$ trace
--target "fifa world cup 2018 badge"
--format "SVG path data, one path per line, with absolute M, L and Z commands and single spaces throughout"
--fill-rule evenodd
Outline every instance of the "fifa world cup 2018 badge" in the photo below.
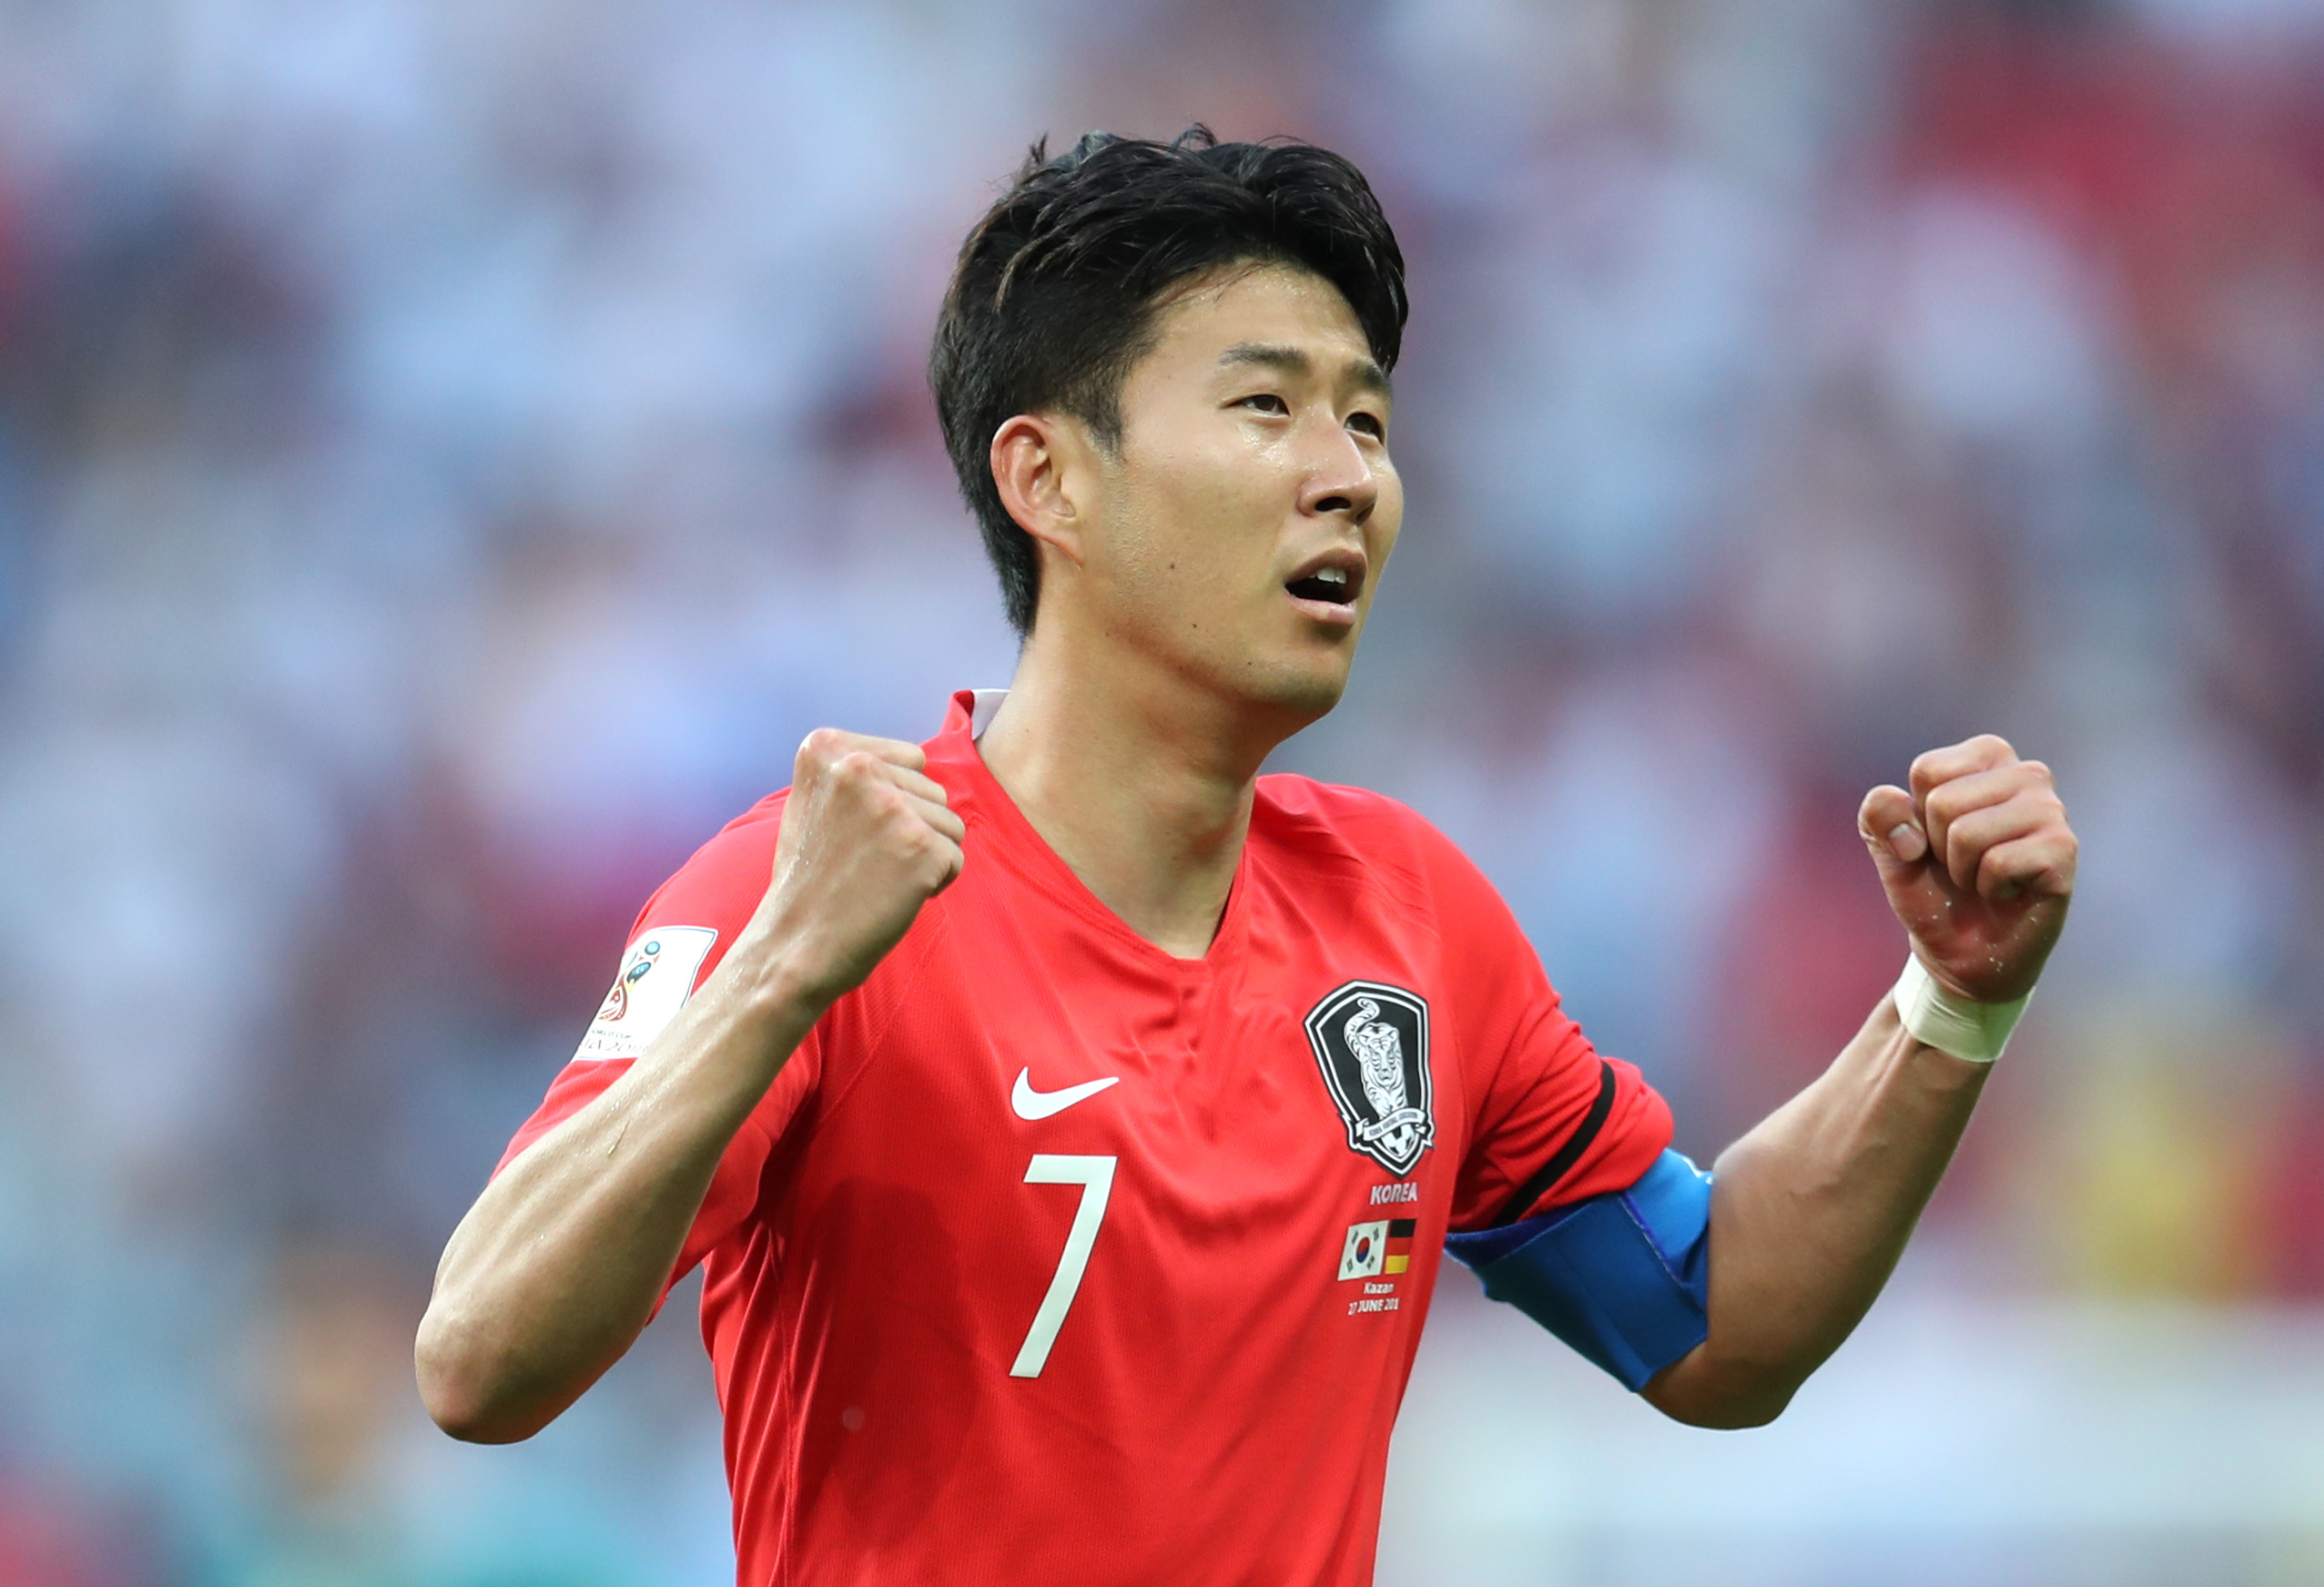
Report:
M 650 939 L 640 945 L 635 956 L 614 983 L 596 1016 L 598 1022 L 608 1022 L 620 1021 L 628 1012 L 632 988 L 651 972 L 661 951 L 659 941 Z
M 1369 1156 L 1399 1177 L 1406 1176 L 1433 1142 L 1434 1127 L 1427 1051 L 1427 1006 L 1417 994 L 1377 982 L 1356 981 L 1343 985 L 1318 1002 L 1303 1022 L 1327 1089 L 1346 1126 L 1349 1149 Z

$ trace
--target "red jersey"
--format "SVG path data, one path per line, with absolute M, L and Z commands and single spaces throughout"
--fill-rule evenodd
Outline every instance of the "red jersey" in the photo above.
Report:
M 673 1277 L 704 1264 L 703 1322 L 723 1412 L 742 1584 L 1359 1584 L 1371 1581 L 1388 1443 L 1448 1230 L 1477 1229 L 1636 1182 L 1669 1142 L 1668 1109 L 1630 1067 L 1593 1053 L 1496 891 L 1446 839 L 1386 798 L 1284 775 L 1260 778 L 1247 839 L 1215 941 L 1202 960 L 1176 960 L 1131 931 L 1042 841 L 980 761 L 964 692 L 927 757 L 967 828 L 965 868 L 861 987 L 837 1002 L 783 1069 L 726 1155 Z M 606 1087 L 720 960 L 766 888 L 784 795 L 774 795 L 712 839 L 647 904 L 600 1020 L 508 1150 L 513 1155 Z

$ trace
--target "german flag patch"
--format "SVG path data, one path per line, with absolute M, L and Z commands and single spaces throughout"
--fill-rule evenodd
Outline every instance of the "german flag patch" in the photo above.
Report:
M 1408 1271 L 1412 1241 L 1416 1229 L 1416 1219 L 1374 1220 L 1348 1226 L 1337 1277 L 1347 1280 L 1399 1275 Z

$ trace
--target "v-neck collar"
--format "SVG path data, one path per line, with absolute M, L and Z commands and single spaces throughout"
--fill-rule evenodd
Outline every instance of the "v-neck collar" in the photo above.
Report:
M 1006 690 L 963 690 L 953 695 L 942 730 L 926 745 L 932 771 L 940 767 L 951 768 L 967 783 L 969 797 L 963 819 L 989 825 L 999 840 L 998 855 L 1042 891 L 1143 959 L 1180 975 L 1200 975 L 1218 970 L 1241 951 L 1248 905 L 1252 833 L 1247 829 L 1224 910 L 1208 951 L 1200 958 L 1179 958 L 1136 931 L 1098 897 L 1037 830 L 984 761 L 976 741 Z

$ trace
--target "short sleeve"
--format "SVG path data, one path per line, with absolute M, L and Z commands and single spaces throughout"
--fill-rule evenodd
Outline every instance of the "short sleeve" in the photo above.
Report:
M 1482 1079 L 1470 1087 L 1471 1131 L 1456 1180 L 1450 1228 L 1463 1233 L 1489 1228 L 1636 1183 L 1669 1144 L 1673 1130 L 1668 1105 L 1630 1063 L 1600 1055 L 1563 1008 L 1537 954 L 1497 891 L 1450 842 L 1431 831 L 1427 860 L 1445 947 L 1448 988 L 1470 1072 Z
M 515 1134 L 494 1171 L 496 1176 L 531 1145 L 594 1100 L 624 1074 L 718 966 L 758 905 L 769 877 L 780 806 L 779 795 L 726 829 L 655 893 L 636 918 L 614 982 L 571 1060 L 553 1080 L 540 1105 Z M 803 1042 L 725 1152 L 669 1282 L 673 1286 L 746 1220 L 757 1204 L 759 1180 L 773 1149 L 816 1088 L 822 1070 L 822 1031 L 819 1025 Z

